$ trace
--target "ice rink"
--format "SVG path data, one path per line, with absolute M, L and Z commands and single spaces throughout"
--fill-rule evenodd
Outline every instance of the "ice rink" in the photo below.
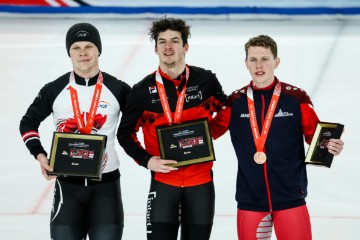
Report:
M 307 201 L 311 217 L 314 240 L 348 240 L 359 239 L 358 228 L 360 224 L 360 188 L 357 182 L 360 167 L 359 150 L 356 138 L 359 134 L 360 110 L 356 107 L 360 100 L 359 90 L 360 86 L 359 70 L 360 66 L 360 20 L 250 20 L 246 21 L 234 20 L 190 20 L 192 35 L 189 41 L 190 49 L 186 57 L 188 64 L 210 69 L 216 73 L 227 94 L 251 81 L 250 76 L 245 67 L 243 45 L 251 37 L 261 34 L 268 34 L 277 40 L 281 62 L 276 74 L 280 80 L 303 88 L 311 97 L 321 121 L 344 123 L 345 131 L 342 138 L 345 144 L 342 154 L 335 158 L 331 169 L 308 166 L 309 190 Z M 39 165 L 29 153 L 22 141 L 18 128 L 20 119 L 43 85 L 66 72 L 71 70 L 71 63 L 65 49 L 65 35 L 68 28 L 76 22 L 87 21 L 97 26 L 102 36 L 103 50 L 100 59 L 100 69 L 114 75 L 132 85 L 157 68 L 158 59 L 154 52 L 154 47 L 146 32 L 152 20 L 88 19 L 7 18 L 3 17 L 0 21 L 0 68 L 2 76 L 0 82 L 0 102 L 6 104 L 1 114 L 0 123 L 3 129 L 0 145 L 2 156 L 0 162 L 0 239 L 7 240 L 33 239 L 40 240 L 49 239 L 49 213 L 51 209 L 53 182 L 47 182 L 40 173 Z M 234 198 L 237 161 L 228 134 L 215 141 L 216 161 L 213 168 L 216 191 L 216 213 L 211 240 L 236 240 L 236 203 Z M 118 147 L 118 151 L 121 161 L 121 179 L 125 216 L 124 240 L 146 240 L 145 227 L 145 217 L 147 194 L 149 186 L 150 174 L 146 169 L 138 166 Z M 51 116 L 40 127 L 41 140 L 49 152 L 54 125 Z

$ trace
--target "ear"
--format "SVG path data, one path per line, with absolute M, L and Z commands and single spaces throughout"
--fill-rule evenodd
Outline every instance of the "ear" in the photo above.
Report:
M 158 48 L 156 47 L 155 46 L 154 51 L 158 56 L 159 52 L 158 54 Z
M 248 64 L 248 62 L 246 58 L 244 61 L 247 69 L 249 69 Z
M 275 61 L 275 69 L 279 66 L 280 62 L 280 58 L 276 58 Z
M 184 52 L 187 53 L 189 49 L 189 46 L 187 42 L 184 46 Z

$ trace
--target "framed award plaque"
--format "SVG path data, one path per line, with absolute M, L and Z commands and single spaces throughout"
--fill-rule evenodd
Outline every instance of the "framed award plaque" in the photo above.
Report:
M 163 126 L 156 128 L 157 137 L 161 156 L 162 159 L 176 160 L 178 164 L 171 164 L 171 166 L 183 166 L 198 163 L 209 161 L 215 161 L 215 157 L 212 140 L 209 129 L 208 118 L 197 120 L 169 126 Z
M 85 134 L 64 133 L 54 132 L 52 143 L 50 158 L 50 166 L 55 170 L 52 172 L 48 172 L 49 175 L 66 176 L 75 176 L 90 177 L 94 179 L 101 179 L 101 170 L 103 163 L 107 138 L 105 135 Z
M 317 125 L 312 141 L 308 149 L 305 160 L 305 163 L 310 164 L 324 166 L 330 168 L 331 166 L 334 155 L 328 152 L 327 145 L 331 138 L 339 139 L 343 131 L 344 125 L 337 123 L 319 122 Z

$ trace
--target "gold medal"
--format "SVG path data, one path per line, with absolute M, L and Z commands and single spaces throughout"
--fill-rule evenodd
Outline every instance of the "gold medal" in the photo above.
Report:
M 258 164 L 263 164 L 265 163 L 267 158 L 265 153 L 263 152 L 256 152 L 254 155 L 254 161 Z

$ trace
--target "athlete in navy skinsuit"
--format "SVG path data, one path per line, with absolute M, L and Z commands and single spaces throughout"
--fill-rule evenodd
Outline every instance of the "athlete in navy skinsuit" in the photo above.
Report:
M 93 25 L 86 23 L 80 23 L 72 26 L 68 31 L 66 37 L 66 48 L 71 59 L 74 71 L 66 73 L 43 87 L 20 121 L 20 131 L 24 141 L 31 154 L 39 161 L 42 173 L 47 180 L 55 178 L 47 175 L 47 171 L 52 171 L 46 152 L 41 144 L 38 130 L 42 121 L 52 114 L 57 133 L 58 132 L 97 134 L 107 135 L 107 140 L 101 181 L 97 181 L 84 177 L 57 177 L 55 184 L 53 206 L 51 213 L 50 225 L 51 239 L 58 240 L 76 240 L 85 239 L 87 234 L 91 240 L 118 240 L 122 238 L 124 218 L 120 184 L 119 161 L 114 148 L 115 131 L 118 123 L 119 117 L 125 106 L 126 97 L 130 89 L 127 84 L 106 73 L 99 70 L 98 60 L 102 50 L 99 32 Z M 100 93 L 97 105 L 91 106 L 95 88 Z M 78 102 L 80 109 L 79 119 L 75 117 L 73 106 L 74 101 Z M 70 96 L 70 86 L 77 92 L 77 99 Z M 94 110 L 94 114 L 89 114 L 90 110 Z M 94 122 L 91 126 L 87 122 Z
M 277 56 L 277 44 L 270 36 L 260 35 L 249 40 L 245 46 L 246 56 L 245 63 L 252 77 L 250 84 L 232 93 L 227 100 L 211 125 L 214 138 L 218 137 L 229 130 L 238 161 L 238 168 L 236 190 L 236 199 L 238 206 L 238 236 L 239 240 L 271 239 L 273 224 L 278 240 L 311 240 L 311 228 L 309 215 L 305 201 L 307 194 L 307 179 L 304 148 L 304 139 L 310 145 L 318 120 L 310 99 L 306 92 L 299 88 L 279 81 L 274 75 L 274 70 L 280 65 L 280 60 Z M 343 140 L 331 138 L 327 147 L 330 153 L 338 155 L 343 147 Z

